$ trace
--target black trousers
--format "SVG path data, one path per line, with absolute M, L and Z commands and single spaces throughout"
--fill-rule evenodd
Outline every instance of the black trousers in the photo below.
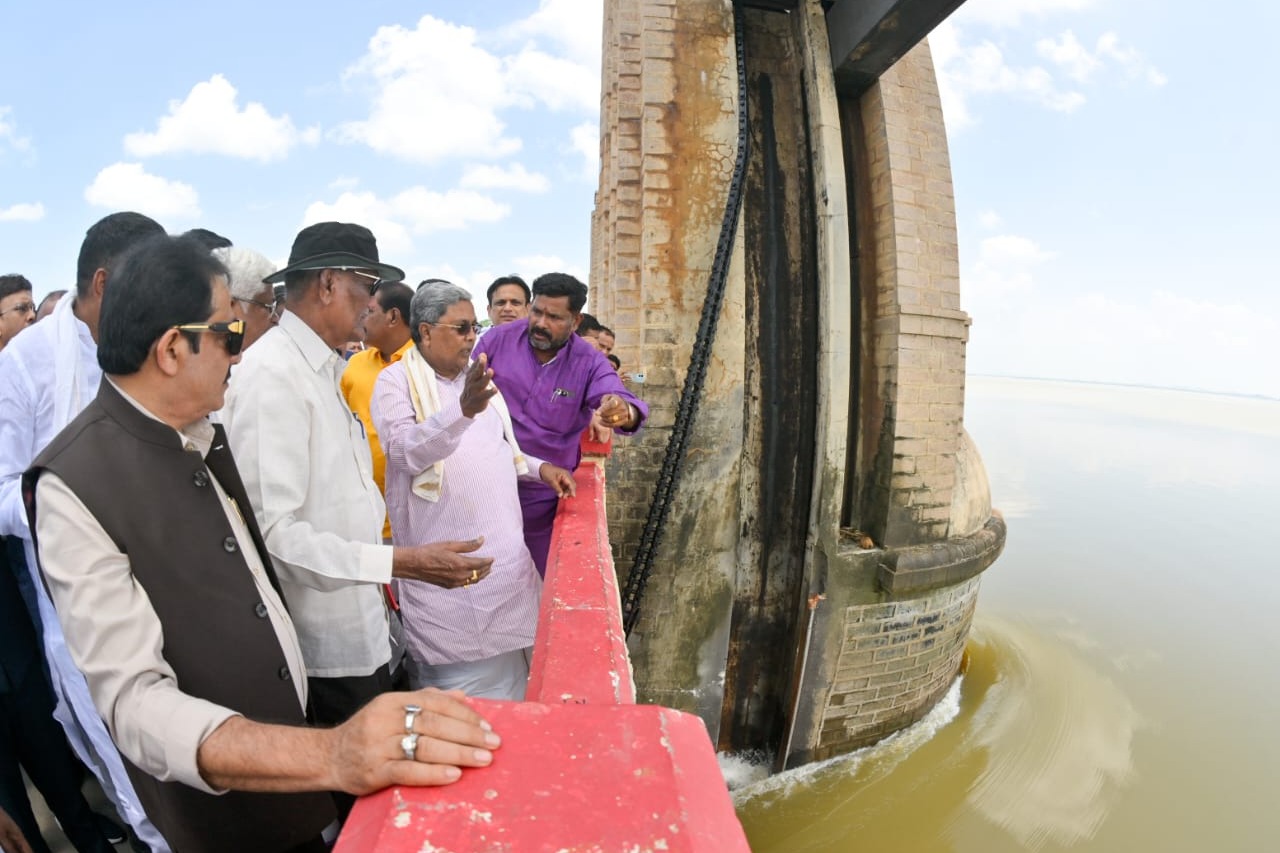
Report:
M 39 664 L 33 664 L 16 690 L 0 695 L 0 805 L 15 821 L 36 853 L 49 853 L 32 810 L 19 766 L 25 769 L 76 850 L 82 853 L 108 853 L 114 849 L 105 839 L 81 790 L 83 769 L 69 747 L 60 724 L 53 717 L 54 700 Z
M 392 689 L 392 678 L 387 666 L 381 666 L 371 675 L 335 678 L 308 677 L 309 699 L 308 718 L 313 725 L 324 726 L 336 726 L 345 722 L 373 698 Z M 345 821 L 355 802 L 355 797 L 344 792 L 332 792 L 341 823 Z
M 11 816 L 36 853 L 49 853 L 29 801 L 21 770 L 25 770 L 62 827 L 65 834 L 79 853 L 104 853 L 113 849 L 100 831 L 96 819 L 81 791 L 84 769 L 72 752 L 60 724 L 53 717 L 55 699 L 46 676 L 43 650 L 22 589 L 31 585 L 20 542 L 10 536 L 0 542 L 0 807 Z

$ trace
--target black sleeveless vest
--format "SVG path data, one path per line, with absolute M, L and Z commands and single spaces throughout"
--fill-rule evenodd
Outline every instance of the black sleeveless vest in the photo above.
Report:
M 220 424 L 207 459 L 185 449 L 175 430 L 142 414 L 104 380 L 96 399 L 48 445 L 24 477 L 23 488 L 33 537 L 36 530 L 35 484 L 45 469 L 58 475 L 85 505 L 122 553 L 128 554 L 133 575 L 146 592 L 163 628 L 165 656 L 183 693 L 214 702 L 259 722 L 306 725 L 281 647 L 210 477 L 210 471 L 243 511 L 244 518 L 272 585 L 280 592 L 272 564 Z M 137 768 L 126 757 L 124 763 L 145 812 L 175 851 L 283 851 L 314 838 L 335 816 L 329 793 L 267 793 L 231 792 L 216 797 L 177 782 L 162 782 Z

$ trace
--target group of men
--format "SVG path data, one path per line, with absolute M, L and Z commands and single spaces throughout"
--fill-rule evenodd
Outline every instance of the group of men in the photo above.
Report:
M 326 222 L 299 231 L 286 267 L 277 271 L 264 256 L 191 234 L 172 238 L 147 217 L 125 212 L 100 220 L 85 236 L 74 295 L 0 351 L 0 533 L 16 538 L 21 596 L 43 636 L 44 658 L 33 670 L 50 674 L 62 723 L 144 845 L 163 850 L 322 850 L 354 796 L 394 784 L 444 784 L 489 761 L 500 740 L 463 695 L 522 699 L 556 502 L 571 495 L 581 433 L 592 419 L 610 429 L 634 433 L 648 414 L 600 351 L 575 334 L 587 295 L 585 285 L 565 273 L 494 282 L 487 296 L 494 325 L 480 339 L 469 292 L 437 279 L 410 289 L 400 268 L 381 262 L 373 234 L 358 224 Z M 0 800 L 29 838 L 29 807 Z M 367 348 L 347 362 L 341 348 L 362 338 Z

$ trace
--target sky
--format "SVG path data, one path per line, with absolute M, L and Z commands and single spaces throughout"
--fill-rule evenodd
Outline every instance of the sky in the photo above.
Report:
M 38 294 L 72 285 L 76 253 L 85 228 L 113 209 L 141 209 L 173 232 L 206 226 L 283 263 L 299 227 L 325 218 L 358 221 L 374 229 L 384 260 L 406 268 L 409 280 L 445 277 L 480 293 L 497 274 L 567 271 L 588 279 L 591 210 L 597 181 L 601 0 L 535 0 L 476 3 L 367 1 L 357 8 L 319 0 L 306 6 L 229 0 L 213 6 L 129 2 L 76 6 L 74 27 L 60 3 L 0 3 L 6 58 L 0 77 L 0 271 L 27 274 Z M 969 0 L 930 37 L 947 119 L 960 241 L 961 305 L 973 318 L 968 354 L 969 372 L 1154 385 L 1280 397 L 1280 289 L 1268 249 L 1280 239 L 1280 118 L 1271 50 L 1280 7 L 1258 0 L 1207 7 L 1182 0 Z
M 480 293 L 498 275 L 565 271 L 588 278 L 591 207 L 598 177 L 601 4 L 576 0 L 468 3 L 446 2 L 278 3 L 222 0 L 215 5 L 124 3 L 76 5 L 74 27 L 58 4 L 0 2 L 6 57 L 0 76 L 0 268 L 30 277 L 37 294 L 73 285 L 77 251 L 87 226 L 113 210 L 132 209 L 151 215 L 173 234 L 198 226 L 211 229 L 284 264 L 295 234 L 304 224 L 333 219 L 359 222 L 374 230 L 382 260 L 405 268 L 410 282 L 440 276 Z

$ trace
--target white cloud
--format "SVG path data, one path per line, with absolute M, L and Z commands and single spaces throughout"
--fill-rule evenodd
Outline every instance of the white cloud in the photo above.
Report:
M 0 208 L 0 222 L 34 222 L 43 219 L 45 214 L 45 209 L 42 203 L 18 203 L 5 208 Z
M 527 171 L 523 164 L 515 163 L 506 168 L 489 165 L 471 165 L 465 169 L 459 183 L 461 187 L 481 189 L 511 189 L 525 192 L 538 193 L 546 192 L 550 187 L 550 181 L 543 174 Z
M 498 222 L 510 215 L 510 208 L 484 195 L 467 190 L 451 190 L 441 193 L 417 186 L 405 190 L 388 199 L 381 199 L 371 192 L 344 192 L 333 202 L 315 202 L 305 210 L 302 226 L 329 220 L 358 222 L 371 229 L 378 240 L 381 252 L 408 253 L 413 247 L 412 236 L 447 230 L 463 229 L 474 223 Z
M 504 61 L 505 76 L 512 91 L 520 95 L 524 103 L 542 102 L 552 110 L 578 109 L 587 111 L 598 110 L 600 101 L 600 71 L 566 59 L 555 57 L 536 49 L 529 48 Z
M 514 264 L 528 282 L 532 283 L 533 279 L 545 273 L 552 272 L 562 272 L 572 275 L 581 281 L 589 285 L 589 270 L 582 266 L 568 261 L 557 255 L 527 255 L 514 258 Z
M 546 272 L 557 272 L 564 271 L 565 261 L 557 255 L 526 255 L 514 259 L 516 264 L 521 268 L 537 272 L 530 272 L 531 277 L 535 277 Z
M 0 149 L 7 147 L 15 151 L 24 152 L 30 150 L 30 139 L 18 135 L 15 125 L 9 117 L 12 111 L 9 106 L 0 106 Z
M 1034 17 L 1039 18 L 1065 12 L 1077 12 L 1095 6 L 1095 0 L 968 0 L 961 8 L 961 13 L 964 19 L 983 23 L 998 27 L 1015 27 L 1021 24 L 1024 18 Z
M 1057 39 L 1045 38 L 1036 42 L 1037 54 L 1062 68 L 1066 74 L 1074 80 L 1084 83 L 1102 66 L 1102 62 L 1082 45 L 1071 30 L 1066 30 Z
M 1003 219 L 998 213 L 993 210 L 984 210 L 979 215 L 979 221 L 982 227 L 990 229 L 997 228 L 1003 223 Z
M 550 39 L 563 48 L 571 59 L 587 67 L 598 79 L 601 60 L 604 4 L 596 0 L 541 0 L 538 11 L 507 28 L 505 35 L 514 39 L 539 38 Z
M 328 188 L 338 190 L 348 190 L 355 189 L 359 184 L 359 178 L 348 176 L 339 176 L 329 183 Z
M 1121 45 L 1115 33 L 1106 31 L 1098 40 L 1096 47 L 1097 55 L 1112 60 L 1117 63 L 1129 79 L 1143 79 L 1151 85 L 1158 87 L 1163 86 L 1167 81 L 1167 77 L 1154 66 L 1147 62 L 1140 52 L 1134 48 Z
M 364 143 L 378 152 L 417 162 L 432 163 L 453 157 L 500 158 L 520 150 L 522 141 L 506 134 L 506 126 L 496 112 L 515 103 L 515 96 L 509 91 L 500 60 L 477 45 L 474 29 L 454 25 L 427 15 L 411 30 L 398 25 L 380 27 L 370 40 L 367 53 L 344 73 L 347 83 L 372 87 L 372 110 L 367 120 L 342 124 L 334 134 L 339 141 Z
M 315 144 L 319 138 L 319 129 L 313 128 L 298 132 L 288 114 L 273 118 L 262 104 L 251 101 L 242 108 L 237 105 L 237 91 L 223 75 L 215 74 L 208 80 L 196 84 L 183 101 L 170 101 L 168 114 L 159 119 L 155 133 L 138 132 L 127 135 L 124 141 L 126 152 L 137 157 L 182 153 L 215 154 L 264 162 L 282 160 L 296 144 Z
M 1162 86 L 1166 81 L 1165 75 L 1145 60 L 1139 51 L 1132 47 L 1122 45 L 1114 32 L 1107 32 L 1098 38 L 1094 52 L 1090 51 L 1079 42 L 1071 30 L 1067 30 L 1056 39 L 1047 38 L 1038 40 L 1035 47 L 1038 55 L 1060 67 L 1070 77 L 1080 83 L 1086 83 L 1109 63 L 1118 66 L 1123 76 L 1129 79 L 1143 79 L 1153 86 Z
M 599 179 L 600 159 L 600 136 L 598 122 L 587 122 L 574 127 L 570 132 L 570 147 L 582 157 L 582 167 L 580 173 L 583 179 L 594 183 Z
M 91 205 L 118 210 L 134 210 L 159 219 L 189 219 L 197 217 L 201 214 L 196 190 L 188 184 L 169 180 L 147 173 L 140 164 L 119 162 L 102 169 L 84 192 L 84 197 Z
M 939 26 L 930 37 L 941 97 L 948 127 L 957 130 L 975 123 L 968 107 L 968 97 L 975 95 L 1008 94 L 1027 100 L 1054 111 L 1071 113 L 1085 103 L 1085 95 L 1078 91 L 1060 89 L 1050 73 L 1040 66 L 1015 67 L 1008 64 L 1000 47 L 987 39 L 978 44 L 962 44 L 960 31 L 948 21 Z
M 1005 234 L 983 239 L 980 244 L 979 257 L 969 272 L 962 280 L 962 298 L 980 300 L 1003 296 L 1013 292 L 1028 290 L 1034 286 L 1036 268 L 1055 257 L 1055 253 L 1042 249 L 1038 243 L 1026 237 Z
M 491 37 L 497 44 L 523 39 L 510 53 L 495 53 L 474 29 L 426 15 L 411 29 L 399 25 L 380 27 L 368 43 L 366 54 L 343 73 L 347 86 L 368 90 L 371 103 L 368 118 L 339 125 L 330 135 L 339 142 L 366 144 L 377 152 L 414 162 L 433 164 L 455 158 L 502 159 L 523 149 L 523 141 L 509 130 L 503 112 L 513 109 L 595 113 L 599 109 L 601 4 L 577 0 L 545 0 L 538 12 Z

